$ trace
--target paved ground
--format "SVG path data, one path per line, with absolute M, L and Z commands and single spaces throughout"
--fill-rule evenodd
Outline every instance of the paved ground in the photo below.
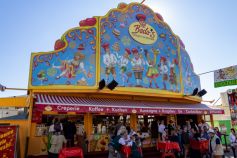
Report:
M 230 147 L 228 147 L 229 152 L 225 152 L 225 158 L 234 158 L 233 153 Z M 237 149 L 236 152 L 237 154 Z

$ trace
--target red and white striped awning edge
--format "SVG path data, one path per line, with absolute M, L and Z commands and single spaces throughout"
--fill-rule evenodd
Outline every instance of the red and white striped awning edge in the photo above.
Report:
M 187 114 L 223 114 L 224 110 L 218 108 L 210 107 L 204 104 L 185 104 L 165 102 L 143 101 L 126 100 L 116 99 L 94 98 L 79 97 L 69 96 L 61 96 L 41 94 L 36 95 L 37 100 L 35 104 L 39 109 L 44 110 L 46 106 L 50 110 L 60 111 L 75 112 L 96 112 L 115 113 L 119 112 L 124 113 L 161 113 L 166 114 L 164 113 Z

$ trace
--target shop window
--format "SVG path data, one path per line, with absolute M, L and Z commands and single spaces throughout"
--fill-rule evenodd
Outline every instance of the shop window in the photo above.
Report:
M 113 135 L 117 124 L 120 122 L 121 122 L 125 125 L 130 126 L 130 115 L 107 115 L 94 115 L 93 118 L 93 126 L 92 132 L 89 138 L 89 150 L 90 152 L 99 151 L 104 151 L 108 150 L 108 145 L 110 137 L 111 136 Z
M 84 116 L 82 115 L 42 115 L 41 121 L 36 124 L 35 136 L 47 136 L 49 132 L 49 128 L 51 124 L 52 125 L 55 118 L 57 118 L 60 122 L 62 124 L 63 128 L 64 136 L 67 132 L 68 133 L 66 126 L 66 122 L 68 121 L 74 123 L 76 127 L 76 133 L 74 133 L 75 136 L 83 133 L 84 131 Z M 75 139 L 74 143 L 76 144 L 77 142 Z

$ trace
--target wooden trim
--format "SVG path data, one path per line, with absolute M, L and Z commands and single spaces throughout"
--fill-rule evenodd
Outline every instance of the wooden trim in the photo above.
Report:
M 135 132 L 137 129 L 137 122 L 138 118 L 137 120 L 137 115 L 132 113 L 130 116 L 130 124 L 131 130 L 132 128 Z
M 214 122 L 213 115 L 211 113 L 210 116 L 211 125 L 214 129 Z

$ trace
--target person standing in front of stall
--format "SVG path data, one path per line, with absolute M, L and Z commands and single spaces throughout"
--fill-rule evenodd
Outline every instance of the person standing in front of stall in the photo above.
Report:
M 189 151 L 190 142 L 190 138 L 187 126 L 184 126 L 183 131 L 181 135 L 181 137 L 184 148 L 183 155 L 184 153 L 184 158 L 187 158 Z
M 50 139 L 51 146 L 49 150 L 48 158 L 58 158 L 60 150 L 62 149 L 64 143 L 65 145 L 67 141 L 66 140 L 64 136 L 61 131 L 57 130 L 54 132 L 53 133 L 51 140 Z
M 76 130 L 77 144 L 78 147 L 82 148 L 84 153 L 88 152 L 87 151 L 87 145 L 86 134 L 84 130 L 84 126 L 81 121 L 78 121 L 78 126 Z
M 162 134 L 161 141 L 167 141 L 168 139 L 168 128 L 166 126 Z
M 203 129 L 203 135 L 202 133 L 201 138 L 203 138 L 207 140 L 211 139 L 210 138 L 208 132 L 208 130 L 206 126 L 204 126 Z
M 64 126 L 64 136 L 66 137 L 67 141 L 67 147 L 73 147 L 74 145 L 74 136 L 76 133 L 76 126 L 74 122 L 71 121 L 73 120 L 69 120 L 69 122 L 66 118 Z
M 48 151 L 51 147 L 51 139 L 53 135 L 54 132 L 59 131 L 59 132 L 63 130 L 63 127 L 61 123 L 60 123 L 58 118 L 55 118 L 52 122 L 52 123 L 49 128 L 48 137 Z
M 151 134 L 152 142 L 151 142 L 153 147 L 154 144 L 155 146 L 158 136 L 158 126 L 157 121 L 153 120 L 155 121 L 152 121 L 151 126 Z
M 165 128 L 164 121 L 163 119 L 161 122 L 161 124 L 160 122 L 158 129 L 159 127 L 159 137 L 161 141 L 162 139 L 162 133 L 163 133 Z
M 175 129 L 175 125 L 173 121 L 174 120 L 170 120 L 167 128 L 168 128 L 168 136 L 172 135 L 171 134 L 171 131 Z
M 235 149 L 237 145 L 236 134 L 235 129 L 233 128 L 231 128 L 231 132 L 229 138 L 230 138 L 231 148 L 233 152 L 234 158 L 236 158 L 236 156 Z
M 209 150 L 211 157 L 216 158 L 222 158 L 222 157 L 224 154 L 223 148 L 219 137 L 216 135 L 213 129 L 209 129 L 208 134 L 209 132 L 210 137 L 209 142 Z
M 53 120 L 53 124 L 49 127 L 49 132 L 55 132 L 57 130 L 58 131 L 62 131 L 63 130 L 63 126 L 60 122 L 58 118 L 56 118 Z
M 122 130 L 121 133 L 121 137 L 118 141 L 118 142 L 121 146 L 121 148 L 119 149 L 121 149 L 126 146 L 132 147 L 133 142 L 131 140 L 129 135 L 128 134 L 127 130 L 125 129 L 126 130 Z M 118 152 L 119 158 L 126 158 L 125 153 L 121 150 Z

